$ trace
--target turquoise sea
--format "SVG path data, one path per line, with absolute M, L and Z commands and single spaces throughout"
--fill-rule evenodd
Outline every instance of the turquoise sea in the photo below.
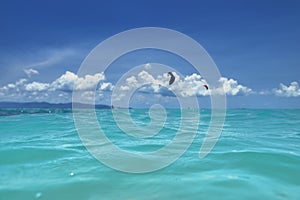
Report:
M 219 200 L 240 199 L 300 200 L 300 110 L 249 110 L 245 109 L 227 110 L 227 115 L 222 134 L 212 152 L 203 159 L 199 159 L 199 150 L 208 127 L 210 119 L 210 110 L 201 110 L 200 125 L 193 143 L 179 159 L 169 166 L 154 172 L 142 174 L 133 174 L 116 171 L 99 162 L 89 153 L 80 140 L 74 124 L 71 109 L 0 109 L 0 200 L 59 199 L 85 200 L 110 199 L 192 199 Z M 178 125 L 180 110 L 173 109 L 167 110 L 168 116 L 165 126 L 161 133 L 162 137 L 158 137 L 157 141 L 138 140 L 124 139 L 120 130 L 113 121 L 110 109 L 97 109 L 96 114 L 100 117 L 106 119 L 103 129 L 111 140 L 126 150 L 151 151 L 161 148 L 167 141 L 171 140 Z M 149 123 L 148 110 L 132 109 L 131 114 L 136 123 L 141 125 Z

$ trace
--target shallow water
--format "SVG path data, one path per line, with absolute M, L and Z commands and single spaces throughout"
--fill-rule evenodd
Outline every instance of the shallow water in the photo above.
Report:
M 300 110 L 228 110 L 223 132 L 213 151 L 203 159 L 199 159 L 199 150 L 208 127 L 210 119 L 210 110 L 201 110 L 201 115 L 199 129 L 193 143 L 180 158 L 168 167 L 154 172 L 143 174 L 132 174 L 116 171 L 99 162 L 87 151 L 80 140 L 75 127 L 71 110 L 65 109 L 61 110 L 33 109 L 29 110 L 11 109 L 1 109 L 0 114 L 0 199 L 125 199 L 273 199 L 300 199 Z M 122 148 L 130 151 L 149 152 L 157 150 L 170 142 L 179 126 L 180 116 L 180 110 L 167 110 L 168 116 L 164 129 L 156 136 L 150 139 L 135 139 L 131 137 L 125 137 L 112 119 L 111 110 L 102 109 L 96 112 L 99 120 L 106 119 L 102 126 L 103 130 L 111 141 Z M 150 121 L 147 110 L 130 110 L 131 114 L 136 123 L 143 126 Z

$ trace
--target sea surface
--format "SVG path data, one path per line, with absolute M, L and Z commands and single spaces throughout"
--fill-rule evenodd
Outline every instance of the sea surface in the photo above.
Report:
M 300 200 L 300 110 L 228 110 L 222 134 L 213 150 L 203 159 L 199 159 L 199 150 L 209 126 L 211 111 L 207 110 L 200 110 L 200 122 L 197 133 L 192 144 L 182 156 L 172 164 L 162 169 L 150 173 L 138 174 L 127 173 L 114 170 L 95 159 L 84 146 L 80 139 L 74 124 L 73 115 L 70 109 L 0 109 L 0 200 L 59 199 L 85 200 L 110 199 L 192 199 L 219 200 L 240 199 Z M 161 148 L 173 139 L 180 122 L 180 110 L 174 109 L 167 110 L 167 119 L 163 128 L 157 137 L 147 140 L 135 140 L 130 137 L 125 137 L 121 130 L 114 122 L 110 109 L 98 109 L 95 114 L 102 120 L 102 130 L 115 144 L 128 151 L 137 151 L 144 152 L 155 151 Z M 148 124 L 150 120 L 148 110 L 132 109 L 130 113 L 136 124 L 143 126 Z

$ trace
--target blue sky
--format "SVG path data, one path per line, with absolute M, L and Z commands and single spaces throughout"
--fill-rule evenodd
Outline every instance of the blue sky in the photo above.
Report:
M 229 87 L 235 87 L 239 85 L 252 90 L 252 92 L 245 92 L 241 91 L 236 94 L 228 95 L 228 107 L 271 108 L 300 108 L 300 91 L 299 87 L 300 79 L 300 25 L 300 1 L 229 1 L 221 0 L 219 1 L 92 1 L 1 1 L 0 12 L 0 67 L 1 71 L 0 88 L 0 101 L 46 101 L 53 102 L 68 101 L 70 91 L 56 89 L 54 93 L 48 90 L 65 80 L 67 71 L 76 74 L 82 61 L 87 55 L 98 43 L 115 34 L 129 29 L 141 27 L 165 27 L 184 33 L 197 41 L 206 49 L 217 65 L 222 76 L 237 82 Z M 154 62 L 161 62 L 173 66 L 185 76 L 190 76 L 194 71 L 187 67 L 179 67 L 185 65 L 184 61 L 167 54 L 156 51 L 144 51 L 119 59 L 105 75 L 106 88 L 101 92 L 99 102 L 108 104 L 112 87 L 107 86 L 108 82 L 113 86 L 116 82 L 118 77 L 132 66 Z M 207 101 L 207 97 L 201 95 L 197 98 Z M 142 107 L 142 103 L 137 100 L 136 104 Z M 33 82 L 45 85 L 32 84 Z

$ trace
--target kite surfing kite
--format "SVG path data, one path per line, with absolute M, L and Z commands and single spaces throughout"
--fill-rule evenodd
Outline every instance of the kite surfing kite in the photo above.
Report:
M 171 73 L 173 72 L 168 72 L 168 73 L 171 77 L 169 81 L 169 85 L 173 84 L 175 80 L 175 76 Z
M 169 85 L 172 85 L 174 83 L 175 79 L 175 77 L 172 72 L 168 72 L 168 76 L 169 74 L 171 76 L 169 81 Z M 207 84 L 202 85 L 206 88 L 207 91 L 209 88 Z

